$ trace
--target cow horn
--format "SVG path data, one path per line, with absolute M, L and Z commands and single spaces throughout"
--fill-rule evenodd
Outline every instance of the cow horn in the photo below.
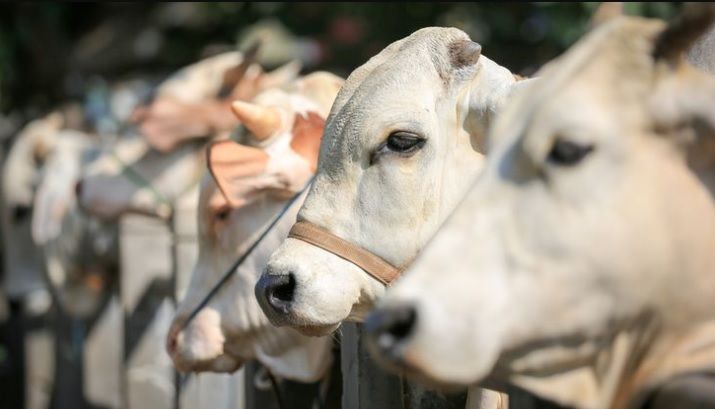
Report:
M 264 140 L 270 137 L 280 128 L 281 122 L 281 116 L 279 110 L 273 107 L 265 107 L 238 100 L 232 103 L 231 107 L 234 114 L 253 135 L 257 140 Z
M 708 30 L 715 19 L 715 5 L 706 3 L 688 3 L 683 8 L 682 14 L 665 29 L 657 39 L 654 49 L 653 54 L 656 59 L 662 59 L 671 63 L 675 64 L 680 61 L 681 57 L 693 44 L 696 40 Z
M 449 45 L 449 49 L 450 57 L 452 64 L 455 68 L 460 68 L 476 64 L 481 54 L 482 46 L 477 43 L 470 40 L 458 40 Z

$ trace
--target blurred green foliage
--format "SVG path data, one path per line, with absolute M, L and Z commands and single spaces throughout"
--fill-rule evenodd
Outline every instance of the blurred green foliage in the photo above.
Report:
M 312 39 L 319 52 L 316 64 L 310 69 L 328 69 L 344 76 L 390 43 L 422 27 L 435 25 L 460 27 L 482 44 L 485 55 L 518 73 L 529 76 L 542 64 L 562 52 L 587 30 L 590 17 L 598 3 L 328 3 L 196 3 L 192 4 L 110 3 L 78 4 L 60 3 L 0 4 L 0 112 L 47 109 L 68 98 L 80 98 L 91 78 L 102 78 L 111 81 L 135 75 L 164 75 L 199 58 L 210 45 L 234 46 L 239 35 L 246 27 L 266 19 L 277 19 L 298 37 Z M 627 14 L 670 18 L 680 9 L 677 3 L 643 3 L 626 3 Z

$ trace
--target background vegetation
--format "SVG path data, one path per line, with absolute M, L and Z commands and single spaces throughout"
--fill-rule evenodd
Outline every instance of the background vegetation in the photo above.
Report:
M 48 109 L 67 99 L 84 100 L 97 83 L 110 82 L 137 76 L 163 76 L 208 54 L 241 45 L 238 39 L 259 25 L 269 31 L 278 32 L 281 24 L 287 31 L 282 38 L 291 38 L 295 43 L 284 41 L 283 55 L 264 57 L 264 64 L 273 65 L 290 55 L 288 48 L 299 49 L 308 69 L 326 69 L 345 75 L 391 42 L 425 26 L 453 26 L 463 29 L 482 45 L 486 55 L 520 74 L 530 75 L 542 64 L 560 53 L 584 33 L 596 3 L 383 3 L 379 4 L 327 3 L 185 3 L 181 4 L 125 3 L 73 4 L 56 2 L 36 4 L 0 4 L 0 114 L 26 117 Z M 677 3 L 628 3 L 625 8 L 629 14 L 669 18 L 678 10 Z

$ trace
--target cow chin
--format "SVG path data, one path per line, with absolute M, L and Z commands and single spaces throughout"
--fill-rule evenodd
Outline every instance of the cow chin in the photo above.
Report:
M 384 286 L 369 276 L 355 265 L 333 254 L 295 239 L 287 239 L 273 255 L 256 287 L 256 296 L 263 310 L 274 325 L 292 327 L 307 335 L 316 336 L 325 335 L 337 328 L 341 322 L 347 319 L 361 320 L 364 311 L 368 310 L 376 299 L 384 293 Z M 271 298 L 271 286 L 282 277 L 284 282 L 286 276 L 292 276 L 290 294 L 281 302 Z

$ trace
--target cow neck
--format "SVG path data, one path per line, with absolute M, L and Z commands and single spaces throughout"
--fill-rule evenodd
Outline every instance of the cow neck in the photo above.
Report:
M 652 326 L 645 325 L 622 331 L 615 335 L 611 343 L 598 354 L 590 364 L 564 372 L 555 373 L 544 376 L 516 375 L 510 377 L 510 382 L 537 395 L 566 406 L 583 409 L 641 409 L 656 390 L 683 375 L 698 373 L 715 374 L 715 319 L 698 325 L 679 336 L 672 336 L 660 331 L 656 332 Z
M 371 252 L 363 248 L 353 244 L 335 235 L 327 230 L 308 221 L 299 221 L 293 225 L 289 233 L 288 237 L 302 241 L 327 251 L 359 267 L 369 275 L 389 287 L 392 282 L 402 274 L 403 269 L 397 267 Z

